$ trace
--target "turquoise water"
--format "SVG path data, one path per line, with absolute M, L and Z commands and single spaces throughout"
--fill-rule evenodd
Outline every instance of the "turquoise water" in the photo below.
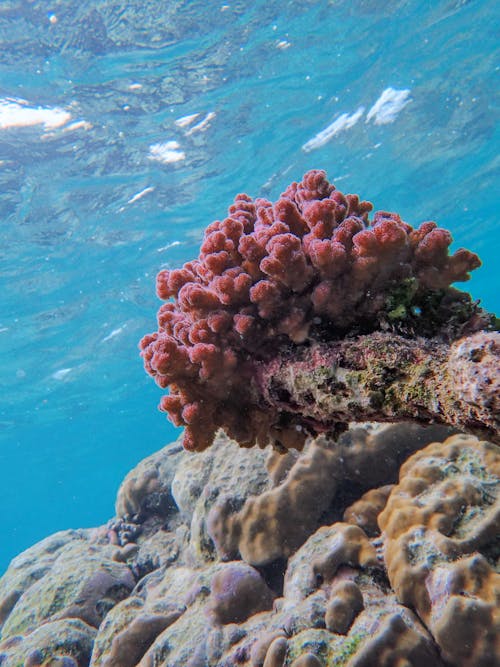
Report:
M 431 218 L 453 231 L 455 242 L 479 253 L 485 263 L 466 288 L 490 310 L 499 311 L 497 250 L 498 162 L 498 2 L 457 0 L 425 2 L 327 1 L 180 2 L 4 0 L 0 1 L 0 212 L 1 238 L 0 347 L 2 363 L 0 378 L 0 573 L 15 554 L 47 534 L 63 528 L 98 525 L 112 516 L 115 491 L 124 474 L 140 459 L 172 440 L 177 432 L 155 408 L 161 393 L 144 373 L 136 347 L 141 335 L 155 329 L 154 276 L 160 267 L 174 267 L 195 256 L 204 226 L 222 216 L 238 191 L 273 198 L 310 168 L 324 168 L 339 188 L 371 200 L 377 209 L 398 211 L 412 225 Z

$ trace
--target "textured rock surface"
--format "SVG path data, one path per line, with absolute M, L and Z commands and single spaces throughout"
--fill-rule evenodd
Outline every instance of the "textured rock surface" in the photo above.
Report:
M 446 660 L 467 667 L 481 667 L 494 664 L 500 654 L 500 576 L 494 570 L 498 555 L 498 536 L 500 532 L 500 459 L 497 447 L 464 435 L 456 435 L 439 444 L 434 444 L 413 455 L 401 468 L 399 484 L 394 488 L 379 521 L 385 540 L 385 556 L 389 579 L 400 601 L 415 609 L 435 637 Z
M 499 398 L 500 392 L 500 334 L 496 331 L 482 331 L 459 339 L 450 344 L 449 337 L 427 339 L 403 336 L 388 331 L 350 337 L 326 343 L 313 343 L 281 351 L 260 365 L 257 376 L 258 394 L 262 396 L 262 404 L 280 412 L 285 421 L 310 434 L 331 433 L 354 419 L 360 421 L 387 422 L 410 420 L 444 423 L 499 444 L 500 420 Z
M 127 597 L 135 586 L 135 579 L 127 565 L 112 560 L 113 549 L 105 545 L 78 543 L 70 543 L 61 548 L 50 569 L 25 589 L 8 616 L 2 628 L 2 638 L 7 638 L 33 631 L 43 623 L 64 618 L 79 618 L 92 627 L 97 628 L 109 610 L 119 601 Z
M 321 436 L 308 444 L 300 456 L 286 452 L 280 467 L 276 453 L 270 453 L 267 463 L 274 486 L 260 494 L 249 497 L 240 510 L 235 512 L 234 505 L 223 497 L 213 506 L 208 519 L 208 531 L 216 545 L 220 558 L 231 558 L 240 554 L 243 559 L 255 565 L 266 565 L 278 559 L 290 556 L 318 526 L 321 517 L 325 512 L 335 516 L 344 508 L 340 506 L 352 485 L 361 490 L 396 480 L 399 465 L 410 453 L 435 437 L 441 437 L 449 431 L 441 426 L 424 428 L 409 424 L 394 426 L 370 426 L 354 428 L 335 442 Z M 339 503 L 335 504 L 335 498 L 339 496 Z
M 116 515 L 123 518 L 144 520 L 147 516 L 154 515 L 166 516 L 176 509 L 175 502 L 172 497 L 171 490 L 172 481 L 178 465 L 182 457 L 181 447 L 169 445 L 148 457 L 141 462 L 126 476 L 119 489 L 116 502 Z
M 11 563 L 7 573 L 0 581 L 0 629 L 11 613 L 13 608 L 27 589 L 33 584 L 44 577 L 51 569 L 54 562 L 60 554 L 61 550 L 69 544 L 74 545 L 87 543 L 90 531 L 80 530 L 70 530 L 59 532 L 46 538 L 17 556 Z
M 345 522 L 360 526 L 369 536 L 374 537 L 380 533 L 377 519 L 379 514 L 385 507 L 388 498 L 394 486 L 390 484 L 385 486 L 369 490 L 359 499 L 346 509 L 343 516 Z
M 216 551 L 209 529 L 209 515 L 214 505 L 222 505 L 230 512 L 234 512 L 242 507 L 250 496 L 258 495 L 271 486 L 265 465 L 267 453 L 263 451 L 240 450 L 239 446 L 221 433 L 212 451 L 206 451 L 197 456 L 185 456 L 178 466 L 172 482 L 172 492 L 183 518 L 190 526 L 189 554 L 191 559 L 198 560 L 202 562 L 211 561 L 216 558 Z
M 234 556 L 239 552 L 244 560 L 255 565 L 265 565 L 279 558 L 286 558 L 294 552 L 316 526 L 322 513 L 327 510 L 336 492 L 341 472 L 338 452 L 329 448 L 325 442 L 313 442 L 302 457 L 297 458 L 285 480 L 280 485 L 248 499 L 240 511 L 226 516 L 227 504 L 216 506 L 211 513 L 209 530 L 221 556 Z
M 211 583 L 211 593 L 207 611 L 215 623 L 226 625 L 230 623 L 240 623 L 258 612 L 271 609 L 273 604 L 274 595 L 263 578 L 256 569 L 242 562 L 224 564 L 214 577 Z
M 8 640 L 0 642 L 0 664 L 4 667 L 79 667 L 83 665 L 88 665 L 93 648 L 96 630 L 79 619 L 72 618 L 63 620 L 47 622 L 39 626 L 31 633 L 25 636 L 17 635 Z
M 174 444 L 148 458 L 127 476 L 118 494 L 117 509 L 125 513 L 99 529 L 59 532 L 18 556 L 0 582 L 0 664 L 4 667 L 328 667 L 497 667 L 498 577 L 493 568 L 498 555 L 498 521 L 499 449 L 468 436 L 452 436 L 444 442 L 427 443 L 448 431 L 411 425 L 376 426 L 357 425 L 333 443 L 323 436 L 309 443 L 301 454 L 243 450 L 223 436 L 205 453 L 193 456 Z

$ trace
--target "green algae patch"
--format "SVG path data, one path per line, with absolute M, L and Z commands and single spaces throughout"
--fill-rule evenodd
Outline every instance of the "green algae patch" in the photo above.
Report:
M 350 659 L 357 651 L 359 647 L 367 636 L 368 632 L 359 632 L 342 639 L 338 648 L 334 647 L 333 654 L 330 650 L 329 662 L 327 663 L 333 667 L 344 667 Z

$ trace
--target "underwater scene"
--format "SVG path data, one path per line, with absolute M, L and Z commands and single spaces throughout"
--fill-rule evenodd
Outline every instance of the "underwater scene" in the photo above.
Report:
M 491 0 L 269 0 L 265 2 L 0 0 L 0 352 L 0 667 L 500 667 L 500 340 L 498 103 L 500 7 Z

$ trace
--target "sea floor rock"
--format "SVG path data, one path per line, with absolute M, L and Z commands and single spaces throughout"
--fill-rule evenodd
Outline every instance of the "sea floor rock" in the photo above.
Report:
M 149 457 L 127 476 L 117 496 L 117 515 L 107 525 L 91 530 L 64 531 L 45 539 L 14 559 L 0 582 L 0 667 L 337 667 L 498 667 L 500 653 L 498 547 L 500 512 L 500 448 L 467 435 L 450 435 L 446 429 L 405 424 L 377 426 L 357 424 L 335 442 L 322 437 L 308 443 L 302 453 L 243 450 L 222 435 L 206 453 L 191 455 L 174 444 Z

